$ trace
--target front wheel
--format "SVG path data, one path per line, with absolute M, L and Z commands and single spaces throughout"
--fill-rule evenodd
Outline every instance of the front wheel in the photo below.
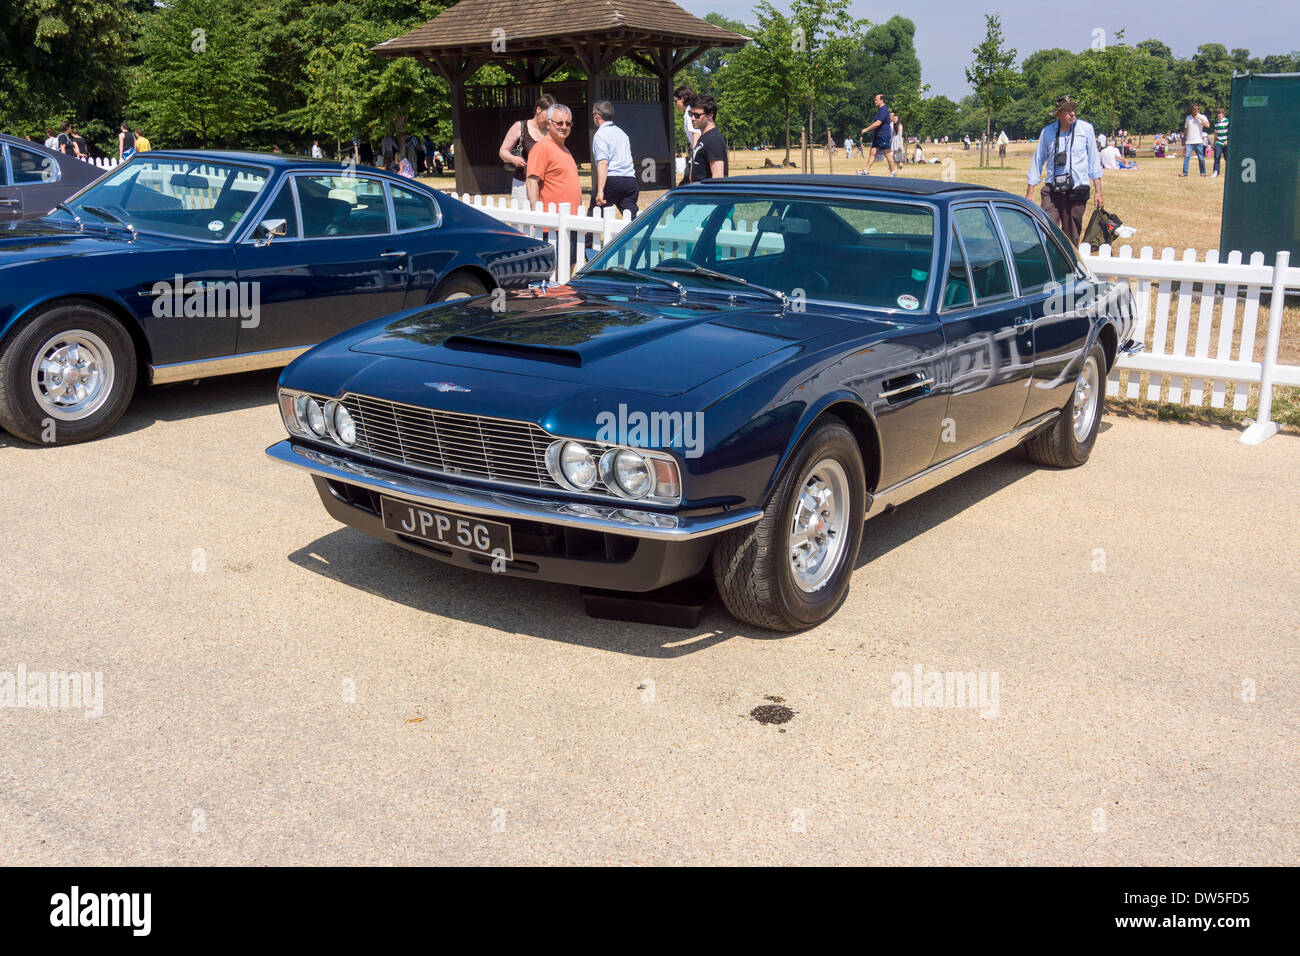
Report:
M 1068 401 L 1058 418 L 1043 431 L 1027 441 L 1024 446 L 1030 459 L 1036 463 L 1054 467 L 1077 467 L 1088 460 L 1097 435 L 1105 397 L 1105 354 L 1100 344 L 1094 344 L 1084 361 Z
M 828 419 L 811 431 L 798 445 L 788 467 L 769 498 L 759 522 L 724 533 L 713 549 L 712 568 L 719 593 L 731 614 L 748 623 L 776 631 L 795 631 L 815 626 L 833 615 L 846 598 L 862 536 L 865 517 L 865 473 L 860 449 L 852 432 L 839 419 Z
M 128 332 L 112 314 L 90 303 L 73 302 L 53 307 L 12 334 L 0 354 L 0 426 L 17 437 L 36 444 L 69 444 L 97 438 L 115 425 L 124 412 L 134 391 L 137 371 L 135 348 Z

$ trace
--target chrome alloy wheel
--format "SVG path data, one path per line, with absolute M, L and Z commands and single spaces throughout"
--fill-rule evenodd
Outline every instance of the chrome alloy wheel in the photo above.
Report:
M 1083 443 L 1091 431 L 1100 406 L 1100 376 L 1095 357 L 1088 355 L 1075 385 L 1073 400 L 1073 431 L 1076 442 Z
M 32 365 L 30 380 L 32 392 L 43 412 L 59 420 L 74 421 L 83 419 L 100 409 L 111 395 L 115 379 L 115 367 L 110 349 L 99 336 L 84 330 L 69 330 L 56 333 L 41 346 Z
M 805 592 L 815 592 L 824 586 L 838 567 L 848 533 L 844 523 L 850 507 L 848 478 L 842 466 L 833 459 L 824 458 L 808 470 L 798 493 L 789 534 L 789 558 L 795 585 Z

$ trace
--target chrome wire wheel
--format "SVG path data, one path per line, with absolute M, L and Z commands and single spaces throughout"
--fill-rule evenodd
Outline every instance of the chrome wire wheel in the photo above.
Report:
M 850 505 L 848 478 L 842 466 L 832 458 L 823 458 L 808 470 L 797 495 L 789 533 L 789 560 L 794 583 L 802 591 L 812 593 L 824 587 L 839 565 L 847 536 L 846 519 Z
M 1090 354 L 1086 359 L 1075 386 L 1072 407 L 1074 439 L 1081 444 L 1086 441 L 1093 427 L 1100 405 L 1100 377 L 1097 362 Z
M 111 349 L 97 334 L 78 329 L 58 332 L 46 340 L 37 352 L 31 368 L 30 381 L 32 393 L 43 412 L 58 420 L 73 421 L 84 419 L 99 410 L 111 396 L 115 379 L 115 369 Z

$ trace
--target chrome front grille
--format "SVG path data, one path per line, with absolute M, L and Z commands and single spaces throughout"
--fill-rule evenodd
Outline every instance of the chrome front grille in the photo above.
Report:
M 348 393 L 340 400 L 356 421 L 358 450 L 424 471 L 483 479 L 528 487 L 554 489 L 559 487 L 546 470 L 544 454 L 554 437 L 533 423 L 483 417 L 418 407 Z M 603 486 L 592 490 L 604 494 Z

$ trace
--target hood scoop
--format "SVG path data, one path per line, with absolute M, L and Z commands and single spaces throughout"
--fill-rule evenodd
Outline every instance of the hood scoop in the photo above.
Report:
M 570 367 L 581 367 L 583 363 L 581 354 L 575 350 L 528 343 L 508 342 L 476 336 L 461 334 L 456 334 L 448 337 L 441 343 L 443 347 L 452 350 L 546 362 L 551 364 Z

